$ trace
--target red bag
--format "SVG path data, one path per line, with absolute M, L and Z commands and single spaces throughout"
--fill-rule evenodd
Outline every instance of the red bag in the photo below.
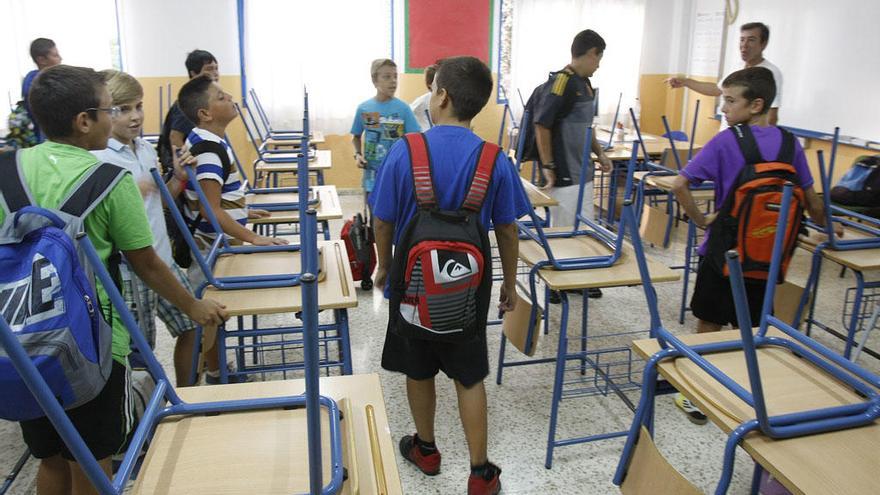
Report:
M 358 213 L 344 223 L 340 237 L 344 242 L 346 247 L 353 280 L 360 280 L 362 290 L 369 290 L 373 288 L 372 273 L 376 265 L 375 243 L 372 229 L 362 214 Z

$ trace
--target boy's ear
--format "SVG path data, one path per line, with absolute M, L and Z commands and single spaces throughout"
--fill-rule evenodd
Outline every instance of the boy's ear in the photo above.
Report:
M 451 98 L 445 88 L 438 88 L 437 93 L 438 97 L 440 98 L 439 105 L 442 109 L 452 104 Z
M 763 98 L 758 97 L 754 99 L 750 102 L 749 107 L 750 113 L 757 115 L 762 113 L 764 109 L 765 103 Z
M 72 129 L 75 134 L 88 134 L 95 122 L 89 116 L 88 112 L 83 111 L 79 113 L 73 118 L 72 125 Z
M 207 108 L 202 108 L 198 110 L 199 123 L 200 122 L 208 122 L 212 120 L 212 116 L 210 110 Z

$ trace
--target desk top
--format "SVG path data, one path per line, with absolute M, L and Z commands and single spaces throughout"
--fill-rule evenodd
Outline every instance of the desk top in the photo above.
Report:
M 294 162 L 299 158 L 299 153 L 292 152 L 290 153 L 273 153 L 269 155 L 273 158 L 291 160 L 289 163 L 268 163 L 262 160 L 258 160 L 255 166 L 256 172 L 296 172 L 299 166 Z M 308 168 L 310 171 L 325 170 L 332 168 L 332 152 L 329 150 L 316 150 L 316 158 L 308 161 Z
M 647 177 L 646 181 L 646 185 L 667 192 L 671 192 L 676 175 L 652 175 Z M 695 201 L 707 201 L 714 200 L 714 190 L 710 189 L 691 189 L 691 193 Z M 634 180 L 641 180 L 648 172 L 634 172 Z
M 633 249 L 628 243 L 624 241 L 624 252 L 616 264 L 609 268 L 559 271 L 548 268 L 540 269 L 539 274 L 551 289 L 558 290 L 617 287 L 622 286 L 641 285 L 642 281 Z M 555 256 L 559 258 L 567 258 L 610 254 L 610 250 L 597 240 L 587 236 L 573 238 L 558 238 L 549 240 Z M 526 240 L 519 243 L 519 256 L 529 267 L 546 258 L 546 254 L 536 241 Z M 679 274 L 658 262 L 648 258 L 648 267 L 652 282 L 656 283 L 679 280 Z M 560 229 L 545 229 L 546 232 L 560 231 Z M 566 231 L 571 227 L 561 229 Z
M 541 189 L 524 178 L 520 177 L 529 199 L 533 207 L 550 207 L 557 206 L 558 202 Z
M 876 423 L 866 427 L 784 440 L 773 440 L 759 434 L 750 434 L 743 443 L 743 448 L 796 495 L 828 494 L 851 495 L 876 492 L 876 477 L 880 469 L 880 456 L 877 451 L 880 440 L 880 424 Z M 818 375 L 812 367 L 790 353 L 773 349 L 761 349 L 758 354 L 769 409 L 776 413 L 820 405 L 845 403 L 856 398 L 853 392 L 838 382 Z M 753 418 L 754 414 L 747 405 L 718 385 L 701 371 L 697 371 L 691 363 L 684 364 L 682 360 L 666 360 L 658 366 L 661 375 L 689 398 L 717 425 L 727 434 L 739 425 L 738 416 Z M 721 366 L 746 389 L 750 390 L 741 351 L 715 355 L 711 360 Z M 705 334 L 681 335 L 681 340 L 690 345 L 740 339 L 739 331 L 724 331 Z M 657 341 L 652 338 L 633 341 L 634 351 L 645 359 L 660 349 Z M 771 334 L 779 335 L 778 331 L 770 330 Z
M 880 248 L 876 248 L 846 251 L 836 251 L 826 247 L 822 252 L 823 257 L 848 268 L 861 272 L 877 270 L 880 270 Z M 827 240 L 827 236 L 823 233 L 816 232 L 811 230 L 809 236 L 800 236 L 798 242 L 798 246 L 812 253 L 815 252 L 815 248 L 818 244 Z M 845 229 L 844 235 L 843 239 L 852 239 L 867 238 L 869 236 L 861 232 L 849 229 Z
M 319 221 L 339 219 L 343 216 L 341 205 L 336 187 L 331 185 L 311 186 L 319 201 L 316 206 L 317 217 Z M 296 203 L 298 199 L 298 193 L 266 193 L 268 194 L 247 195 L 247 201 L 250 207 L 259 209 L 259 203 Z M 269 217 L 248 220 L 248 224 L 272 224 L 293 223 L 299 221 L 299 211 L 271 211 Z
M 307 447 L 305 432 L 305 408 L 291 410 L 272 410 L 222 414 L 218 416 L 194 416 L 183 419 L 173 418 L 162 421 L 158 427 L 132 493 L 155 494 L 283 494 L 308 492 Z M 320 393 L 336 400 L 343 412 L 342 426 L 345 431 L 343 442 L 350 478 L 341 493 L 378 494 L 377 481 L 365 408 L 370 404 L 374 409 L 382 467 L 388 494 L 402 494 L 395 456 L 396 447 L 390 436 L 386 410 L 378 374 L 320 377 Z M 176 389 L 182 399 L 190 402 L 298 395 L 304 391 L 304 379 Z M 322 453 L 325 460 L 325 484 L 329 475 L 329 449 L 323 448 Z M 322 439 L 326 439 L 328 417 L 324 416 Z M 357 491 L 350 484 L 356 479 Z
M 312 130 L 314 131 L 310 131 L 309 144 L 312 145 L 321 144 L 325 142 L 325 136 L 323 131 L 316 131 Z M 288 146 L 291 142 L 288 140 L 278 140 L 270 138 L 266 140 L 266 146 Z M 276 133 L 283 136 L 291 134 L 290 133 L 278 132 Z M 300 131 L 300 135 L 302 134 Z
M 218 290 L 212 287 L 205 288 L 204 297 L 217 301 L 225 305 L 230 316 L 288 313 L 296 312 L 302 310 L 301 287 L 228 290 Z M 317 242 L 323 253 L 322 265 L 325 269 L 325 275 L 318 285 L 318 300 L 320 309 L 335 309 L 357 307 L 357 298 L 348 261 L 346 249 L 342 240 Z M 290 257 L 292 265 L 287 271 L 294 273 L 298 272 L 301 266 L 299 257 Z M 277 267 L 271 272 L 278 273 Z

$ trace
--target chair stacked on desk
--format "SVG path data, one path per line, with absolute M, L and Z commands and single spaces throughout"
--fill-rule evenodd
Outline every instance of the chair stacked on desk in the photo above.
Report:
M 603 433 L 579 438 L 556 440 L 556 433 L 560 402 L 565 398 L 615 394 L 633 410 L 633 404 L 624 392 L 638 388 L 637 374 L 628 345 L 628 339 L 642 330 L 625 329 L 618 332 L 590 335 L 587 328 L 588 289 L 628 286 L 643 283 L 635 264 L 647 263 L 637 228 L 632 199 L 628 195 L 624 203 L 623 219 L 616 234 L 577 212 L 572 227 L 545 229 L 541 220 L 532 211 L 530 221 L 518 222 L 521 238 L 519 258 L 529 267 L 527 292 L 530 305 L 524 345 L 518 347 L 528 355 L 533 355 L 539 327 L 543 324 L 546 333 L 549 329 L 549 294 L 551 290 L 558 291 L 561 307 L 558 348 L 554 357 L 514 361 L 506 360 L 505 353 L 508 337 L 506 333 L 501 338 L 496 383 L 501 384 L 503 368 L 543 363 L 555 363 L 555 370 L 546 455 L 545 467 L 550 468 L 555 447 L 623 436 L 626 432 Z M 569 301 L 566 291 L 577 291 L 582 297 L 583 305 L 580 337 L 568 337 Z M 588 129 L 583 161 L 579 198 L 580 205 L 584 194 L 586 171 L 591 167 L 590 146 L 593 131 Z M 652 275 L 657 282 L 677 279 L 672 271 L 651 261 Z M 632 175 L 638 150 L 634 148 L 627 172 L 626 191 L 632 191 Z M 655 295 L 651 292 L 646 299 L 652 318 L 657 312 Z M 569 340 L 575 340 L 579 345 L 576 351 L 569 350 Z M 538 279 L 544 284 L 543 298 L 538 295 Z M 609 345 L 596 344 L 600 339 L 616 341 Z M 627 233 L 632 239 L 631 245 L 624 240 Z M 539 307 L 542 301 L 545 309 L 542 316 Z M 567 368 L 569 362 L 576 362 L 575 368 Z
M 794 320 L 799 322 L 804 310 L 809 306 L 806 318 L 806 331 L 808 335 L 814 325 L 843 340 L 844 344 L 843 355 L 854 360 L 863 352 L 880 360 L 880 354 L 865 347 L 868 336 L 877 323 L 880 310 L 880 280 L 866 280 L 866 272 L 877 272 L 880 268 L 880 220 L 862 214 L 831 203 L 830 196 L 831 184 L 840 132 L 839 128 L 835 128 L 830 160 L 827 170 L 823 152 L 818 149 L 817 154 L 823 193 L 822 197 L 826 215 L 824 228 L 811 222 L 807 224 L 814 230 L 825 234 L 825 238 L 820 242 L 802 238 L 800 246 L 812 252 L 811 270 Z M 838 332 L 825 323 L 818 321 L 815 315 L 815 306 L 818 295 L 819 277 L 823 258 L 852 270 L 856 281 L 856 286 L 847 290 L 842 318 L 845 333 Z M 834 234 L 834 223 L 843 225 L 846 230 L 844 237 L 839 240 Z M 856 344 L 856 334 L 862 332 L 860 340 Z
M 753 334 L 742 270 L 735 250 L 726 254 L 740 330 L 678 337 L 666 330 L 656 314 L 652 319 L 651 340 L 636 342 L 634 347 L 649 358 L 643 376 L 642 396 L 613 481 L 624 494 L 700 493 L 663 459 L 652 443 L 655 394 L 666 382 L 658 382 L 658 372 L 691 400 L 728 434 L 720 478 L 715 493 L 725 494 L 730 483 L 737 446 L 743 446 L 756 461 L 751 492 L 756 495 L 764 468 L 795 493 L 866 493 L 876 471 L 876 442 L 880 435 L 880 376 L 868 372 L 771 314 L 777 283 L 768 283 L 763 302 L 762 317 L 757 331 Z M 767 281 L 778 281 L 792 191 L 790 184 L 785 187 L 777 225 L 773 255 Z M 643 287 L 648 298 L 654 291 L 649 281 Z M 640 270 L 647 276 L 647 266 L 640 263 Z M 867 446 L 871 450 L 860 453 L 858 448 Z M 848 458 L 835 457 L 845 451 Z

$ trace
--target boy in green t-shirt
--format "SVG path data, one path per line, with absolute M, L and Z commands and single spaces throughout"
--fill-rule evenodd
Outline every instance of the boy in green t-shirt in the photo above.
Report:
M 120 110 L 111 106 L 111 98 L 100 75 L 92 69 L 59 65 L 45 70 L 36 78 L 29 95 L 30 108 L 48 140 L 41 145 L 21 151 L 19 156 L 27 185 L 36 204 L 54 209 L 84 175 L 99 162 L 88 150 L 106 149 L 111 127 L 111 116 Z M 218 325 L 228 318 L 224 307 L 214 301 L 194 299 L 180 284 L 153 250 L 151 233 L 139 191 L 130 175 L 126 175 L 84 221 L 85 230 L 105 265 L 114 248 L 120 250 L 130 265 L 146 284 L 181 309 L 195 321 L 203 325 Z M 66 413 L 106 473 L 110 476 L 110 457 L 122 448 L 131 428 L 128 396 L 127 359 L 129 352 L 129 336 L 116 311 L 111 310 L 106 292 L 99 284 L 98 289 L 102 311 L 112 326 L 113 371 L 102 392 L 93 400 Z M 94 489 L 46 417 L 20 423 L 24 439 L 33 455 L 41 460 L 37 478 L 37 491 L 41 494 L 94 493 Z M 0 210 L 0 223 L 6 215 Z

